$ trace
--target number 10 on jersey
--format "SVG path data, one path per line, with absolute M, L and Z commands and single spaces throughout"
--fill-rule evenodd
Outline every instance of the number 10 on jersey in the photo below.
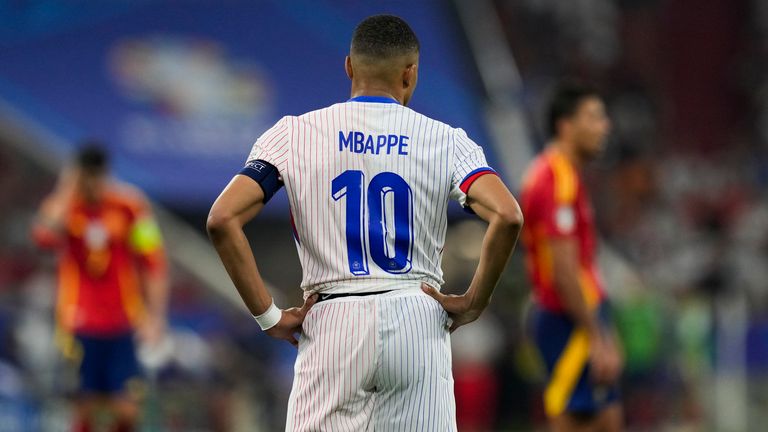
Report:
M 356 276 L 369 275 L 368 257 L 372 258 L 373 262 L 386 272 L 397 274 L 408 273 L 411 269 L 413 238 L 413 200 L 411 188 L 403 178 L 393 172 L 383 172 L 375 175 L 366 188 L 364 172 L 356 170 L 347 170 L 332 180 L 332 198 L 337 201 L 346 196 L 346 238 L 349 269 Z

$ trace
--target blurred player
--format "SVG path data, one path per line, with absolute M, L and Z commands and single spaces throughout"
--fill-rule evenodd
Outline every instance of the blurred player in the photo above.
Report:
M 373 430 L 456 431 L 449 332 L 478 318 L 485 307 L 514 247 L 523 220 L 515 199 L 487 164 L 482 149 L 461 131 L 405 108 L 417 84 L 419 44 L 409 25 L 396 16 L 380 15 L 367 18 L 356 27 L 344 69 L 352 81 L 351 100 L 300 116 L 286 116 L 256 141 L 244 168 L 228 185 L 212 207 L 208 221 L 209 234 L 241 297 L 262 328 L 271 336 L 286 340 L 299 347 L 286 431 L 354 431 Z M 256 216 L 273 194 L 284 185 L 290 201 L 295 239 L 303 271 L 304 306 L 280 311 L 261 279 L 242 226 Z M 445 296 L 436 289 L 442 284 L 441 257 L 446 231 L 448 198 L 456 200 L 489 222 L 477 271 L 468 291 L 462 296 Z
M 42 203 L 33 228 L 33 235 L 39 246 L 57 250 L 59 284 L 56 314 L 58 326 L 58 340 L 67 356 L 80 357 L 80 386 L 76 407 L 74 432 L 93 431 L 92 418 L 95 411 L 106 409 L 112 412 L 114 419 L 113 431 L 134 431 L 139 411 L 137 395 L 127 384 L 140 375 L 134 344 L 134 329 L 143 341 L 151 346 L 159 341 L 164 332 L 168 285 L 161 237 L 147 201 L 137 189 L 109 178 L 107 155 L 96 143 L 87 143 L 79 152 L 74 167 L 64 169 L 54 190 Z
M 544 395 L 545 410 L 555 431 L 618 431 L 622 429 L 622 416 L 617 390 L 622 361 L 608 316 L 606 299 L 596 264 L 596 238 L 591 201 L 579 174 L 582 167 L 601 153 L 610 127 L 603 101 L 594 90 L 576 85 L 563 85 L 556 92 L 549 106 L 548 126 L 553 140 L 530 166 L 523 183 L 522 204 L 527 223 L 523 233 L 523 240 L 527 253 L 527 267 L 534 287 L 537 310 L 535 316 L 535 338 L 550 375 Z

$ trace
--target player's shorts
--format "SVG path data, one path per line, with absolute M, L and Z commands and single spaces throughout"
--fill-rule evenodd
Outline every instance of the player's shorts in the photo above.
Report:
M 572 320 L 564 314 L 550 312 L 537 307 L 534 317 L 534 326 L 535 340 L 546 366 L 549 380 L 544 393 L 544 403 L 545 411 L 549 417 L 555 417 L 565 412 L 577 415 L 591 416 L 597 413 L 608 405 L 619 399 L 618 385 L 596 385 L 591 382 L 589 360 L 589 341 L 585 330 L 576 329 Z M 605 325 L 609 323 L 609 309 L 607 303 L 603 301 L 598 310 L 599 321 Z
M 317 302 L 307 314 L 301 335 L 293 385 L 289 401 L 286 431 L 381 431 L 449 432 L 457 430 L 447 315 L 439 303 L 419 290 L 410 288 L 369 296 L 351 296 Z
M 77 338 L 82 348 L 82 360 L 80 366 L 80 391 L 84 393 L 107 394 L 117 394 L 125 391 L 127 382 L 140 376 L 140 368 L 137 358 L 133 334 L 129 332 L 112 336 L 95 336 L 78 334 Z

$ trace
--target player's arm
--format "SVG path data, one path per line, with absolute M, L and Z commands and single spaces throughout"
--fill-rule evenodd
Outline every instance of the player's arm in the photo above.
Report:
M 579 253 L 578 244 L 575 238 L 569 236 L 549 238 L 549 245 L 552 255 L 554 286 L 565 312 L 574 322 L 579 327 L 585 329 L 590 340 L 591 352 L 592 374 L 597 382 L 610 382 L 616 379 L 620 371 L 620 358 L 611 332 L 600 325 L 597 315 L 597 311 L 589 307 L 580 285 L 579 270 Z
M 262 279 L 247 239 L 243 231 L 243 226 L 260 212 L 264 205 L 265 195 L 261 185 L 253 179 L 245 175 L 236 175 L 222 192 L 211 208 L 207 222 L 207 231 L 212 242 L 237 290 L 251 314 L 261 320 L 260 324 L 270 336 L 284 339 L 297 346 L 294 334 L 300 331 L 304 316 L 315 301 L 317 296 L 310 296 L 301 308 L 293 308 L 281 311 L 276 306 Z M 261 324 L 265 321 L 277 320 L 277 323 Z
M 516 200 L 497 175 L 484 175 L 473 183 L 467 194 L 467 204 L 478 216 L 489 224 L 483 240 L 479 263 L 469 288 L 463 295 L 457 296 L 440 294 L 435 288 L 425 286 L 424 290 L 442 304 L 453 320 L 451 331 L 477 319 L 490 302 L 491 296 L 513 251 L 523 223 L 523 215 Z
M 229 183 L 214 203 L 208 216 L 207 225 L 208 234 L 235 286 L 249 311 L 255 316 L 261 315 L 272 305 L 272 297 L 266 288 L 258 270 L 247 239 L 242 229 L 245 224 L 258 214 L 263 207 L 263 201 L 264 195 L 260 186 L 252 180 L 242 175 L 237 175 Z
M 42 202 L 34 218 L 32 226 L 32 236 L 35 241 L 40 247 L 49 248 L 53 248 L 58 245 L 63 228 L 65 215 L 67 210 L 70 206 L 76 192 L 78 172 L 76 168 L 66 168 L 60 174 L 56 185 L 54 189 Z
M 167 274 L 166 268 L 154 268 L 144 273 L 144 283 L 146 296 L 147 312 L 147 320 L 142 328 L 142 337 L 145 342 L 152 344 L 159 342 L 166 329 L 167 323 L 167 310 L 170 291 L 170 286 Z
M 147 316 L 138 331 L 144 342 L 151 344 L 159 342 L 166 329 L 167 323 L 167 312 L 170 294 L 170 285 L 162 236 L 158 225 L 151 211 L 150 205 L 140 192 L 136 191 L 139 200 L 136 219 L 131 228 L 129 240 L 132 249 L 140 258 L 140 272 L 145 295 Z
M 578 243 L 574 237 L 556 237 L 548 240 L 552 256 L 554 286 L 565 312 L 569 315 L 576 325 L 585 329 L 591 338 L 598 337 L 601 333 L 601 329 L 597 319 L 595 311 L 590 310 L 580 285 L 579 268 L 579 256 Z

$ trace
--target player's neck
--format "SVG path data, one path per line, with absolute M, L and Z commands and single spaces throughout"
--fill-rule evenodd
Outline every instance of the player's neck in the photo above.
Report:
M 576 169 L 580 169 L 584 166 L 585 162 L 583 159 L 575 149 L 573 145 L 567 141 L 555 139 L 551 142 L 550 146 L 561 154 L 569 161 L 573 164 Z
M 399 92 L 395 91 L 390 87 L 379 83 L 369 82 L 357 83 L 353 82 L 351 93 L 351 97 L 353 98 L 361 96 L 378 96 L 391 98 L 398 101 L 402 106 L 404 101 L 404 95 Z

